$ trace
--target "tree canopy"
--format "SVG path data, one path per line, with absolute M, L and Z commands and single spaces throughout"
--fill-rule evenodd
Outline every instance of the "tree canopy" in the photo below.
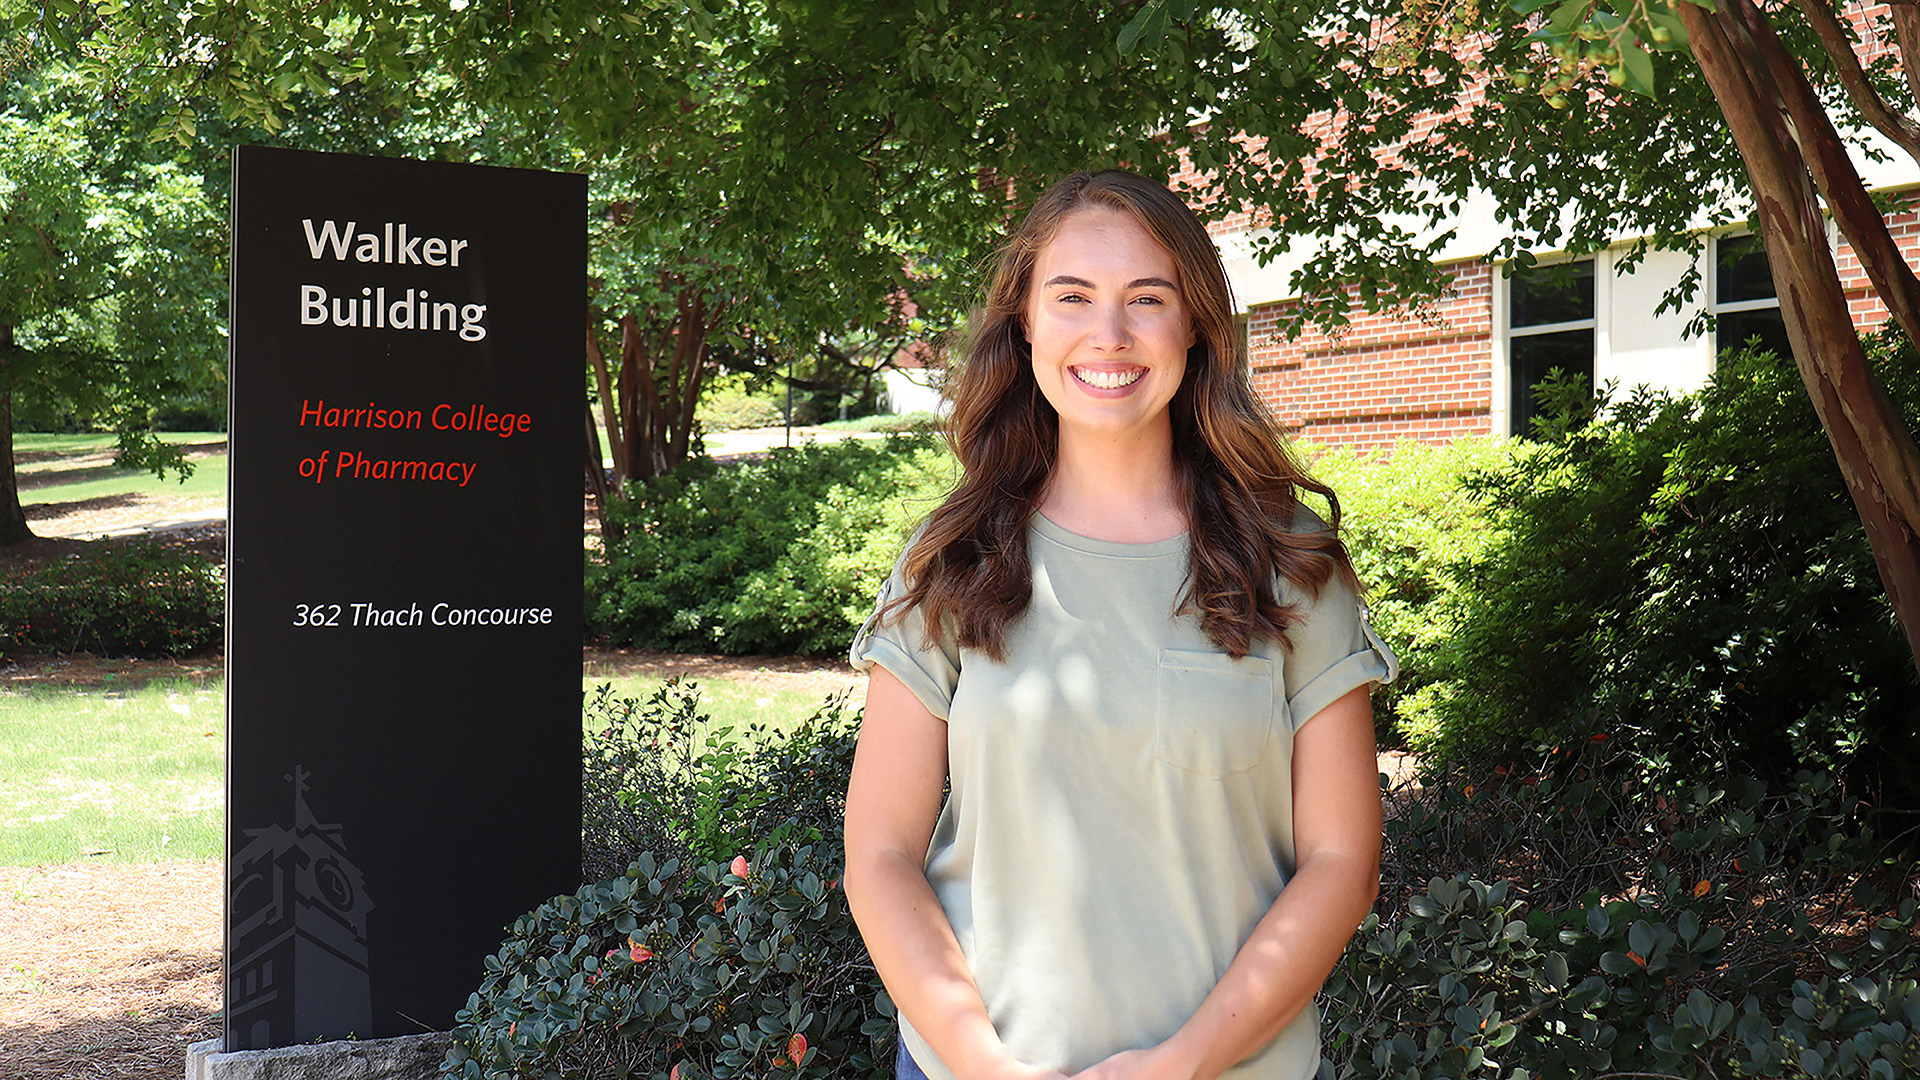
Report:
M 18 498 L 11 445 L 16 416 L 55 428 L 74 416 L 108 423 L 120 433 L 122 461 L 163 470 L 180 466 L 179 457 L 150 437 L 150 411 L 160 401 L 224 398 L 224 234 L 197 173 L 163 153 L 122 137 L 112 117 L 103 115 L 82 81 L 65 65 L 22 65 L 0 74 L 0 543 L 14 543 L 30 535 Z
M 1591 252 L 1628 238 L 1624 271 L 1651 247 L 1698 247 L 1710 227 L 1749 217 L 1764 240 L 1794 357 L 1863 523 L 1893 608 L 1920 667 L 1920 449 L 1867 361 L 1826 235 L 1829 215 L 1855 250 L 1877 294 L 1909 340 L 1920 340 L 1920 282 L 1887 228 L 1883 206 L 1862 181 L 1859 160 L 1920 152 L 1920 9 L 1899 3 L 1876 11 L 1822 0 L 1798 0 L 1764 9 L 1749 0 L 1524 0 L 1486 7 L 1418 0 L 1362 9 L 1334 0 L 1317 14 L 1263 0 L 1204 5 L 1191 0 L 1147 0 L 1118 34 L 1148 52 L 1210 27 L 1295 52 L 1316 41 L 1340 54 L 1332 65 L 1353 88 L 1305 128 L 1232 94 L 1200 138 L 1265 144 L 1270 162 L 1240 159 L 1220 167 L 1229 195 L 1272 210 L 1276 247 L 1303 237 L 1325 246 L 1297 280 L 1310 317 L 1336 322 L 1351 296 L 1377 310 L 1379 290 L 1366 284 L 1373 267 L 1393 268 L 1324 220 L 1294 214 L 1303 201 L 1343 198 L 1362 186 L 1426 230 L 1425 254 L 1436 250 L 1464 199 L 1477 191 L 1491 195 L 1509 232 L 1494 253 L 1526 266 L 1534 249 Z M 1402 277 L 1416 293 L 1437 284 L 1410 267 Z M 1699 286 L 1697 272 L 1666 302 L 1679 305 Z
M 1014 202 L 1068 169 L 1122 163 L 1167 176 L 1178 162 L 1164 132 L 1183 125 L 1208 76 L 1227 78 L 1242 56 L 1223 39 L 1165 59 L 1124 59 L 1096 7 L 1037 2 L 961 6 L 933 0 L 886 5 L 792 0 L 637 4 L 571 0 L 533 6 L 480 0 L 431 9 L 385 0 L 347 0 L 316 23 L 306 11 L 203 1 L 164 11 L 115 3 L 73 4 L 58 22 L 104 93 L 152 100 L 171 117 L 192 117 L 196 101 L 217 100 L 231 116 L 274 131 L 329 89 L 358 84 L 418 115 L 470 117 L 452 155 L 476 162 L 582 170 L 592 175 L 592 295 L 583 309 L 586 353 L 618 481 L 655 475 L 686 456 L 700 386 L 717 366 L 756 370 L 798 355 L 857 365 L 885 362 L 898 346 L 955 325 L 975 289 L 974 267 L 993 246 Z
M 1825 0 L 1761 10 L 1747 0 L 1514 0 L 1509 4 L 1145 0 L 1116 7 L 1046 0 L 962 5 L 945 0 L 753 0 L 749 3 L 457 0 L 445 6 L 350 0 L 311 10 L 211 0 L 162 7 L 66 0 L 10 15 L 49 49 L 67 50 L 103 99 L 150 101 L 185 138 L 207 101 L 269 132 L 346 86 L 455 127 L 441 145 L 468 160 L 586 170 L 594 176 L 594 294 L 583 303 L 585 348 L 620 482 L 668 469 L 690 448 L 693 402 L 716 364 L 752 369 L 787 355 L 836 352 L 835 335 L 866 335 L 867 353 L 956 324 L 977 283 L 972 272 L 1018 203 L 1068 168 L 1121 164 L 1168 177 L 1188 162 L 1205 179 L 1191 192 L 1210 215 L 1253 214 L 1264 253 L 1302 247 L 1296 318 L 1337 326 L 1355 310 L 1416 305 L 1445 287 L 1436 259 L 1469 197 L 1490 195 L 1508 232 L 1491 256 L 1527 266 L 1535 250 L 1592 251 L 1630 237 L 1624 268 L 1650 248 L 1703 244 L 1701 229 L 1752 216 L 1767 242 L 1798 364 L 1836 448 L 1909 640 L 1920 654 L 1920 454 L 1867 369 L 1824 247 L 1823 210 L 1839 220 L 1903 328 L 1920 337 L 1920 291 L 1842 146 L 1877 155 L 1865 131 L 1914 148 L 1916 8 L 1894 4 L 1873 37 Z

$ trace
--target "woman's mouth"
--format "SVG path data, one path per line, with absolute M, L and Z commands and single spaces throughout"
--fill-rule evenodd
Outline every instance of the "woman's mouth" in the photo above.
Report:
M 1137 381 L 1146 373 L 1146 369 L 1139 367 L 1118 371 L 1114 371 L 1077 367 L 1069 367 L 1070 373 L 1079 381 L 1093 388 L 1111 390 L 1123 388 Z

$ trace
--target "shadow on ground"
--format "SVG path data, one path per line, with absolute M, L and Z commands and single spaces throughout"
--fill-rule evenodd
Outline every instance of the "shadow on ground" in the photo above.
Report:
M 51 999 L 44 1009 L 35 1008 L 29 1020 L 0 1024 L 0 1075 L 11 1080 L 71 1080 L 76 1077 L 170 1079 L 182 1075 L 188 1045 L 220 1034 L 218 1009 L 199 1002 L 179 1000 L 178 988 L 218 980 L 219 958 L 216 950 L 163 950 L 132 960 L 122 971 L 102 973 L 102 979 L 114 983 L 110 1004 L 84 1000 L 87 988 L 26 985 L 13 993 Z
M 28 504 L 23 506 L 24 516 L 30 521 L 55 519 L 75 513 L 92 512 L 126 508 L 143 501 L 144 496 L 139 493 L 125 493 L 84 499 Z

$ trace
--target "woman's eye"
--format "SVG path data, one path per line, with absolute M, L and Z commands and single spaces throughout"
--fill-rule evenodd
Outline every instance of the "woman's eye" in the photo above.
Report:
M 1155 306 L 1164 304 L 1166 302 L 1161 298 L 1154 295 L 1144 295 L 1135 299 L 1135 302 Z

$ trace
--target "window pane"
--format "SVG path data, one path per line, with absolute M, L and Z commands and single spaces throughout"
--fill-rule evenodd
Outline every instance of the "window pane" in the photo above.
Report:
M 1594 264 L 1591 259 L 1577 262 L 1535 267 L 1522 275 L 1515 275 L 1511 280 L 1510 327 L 1543 325 L 1595 318 L 1594 283 Z
M 1509 340 L 1510 366 L 1512 375 L 1510 401 L 1512 423 L 1510 429 L 1515 435 L 1531 435 L 1534 420 L 1539 411 L 1532 391 L 1554 369 L 1583 376 L 1590 390 L 1594 379 L 1594 333 L 1589 328 L 1548 334 L 1514 337 Z
M 1776 294 L 1766 254 L 1757 235 L 1720 238 L 1717 242 L 1717 268 L 1716 301 L 1721 303 L 1774 298 Z
M 1716 321 L 1716 353 L 1743 347 L 1750 338 L 1757 338 L 1761 349 L 1770 350 L 1783 359 L 1791 360 L 1793 355 L 1784 325 L 1782 314 L 1778 307 L 1718 314 Z

